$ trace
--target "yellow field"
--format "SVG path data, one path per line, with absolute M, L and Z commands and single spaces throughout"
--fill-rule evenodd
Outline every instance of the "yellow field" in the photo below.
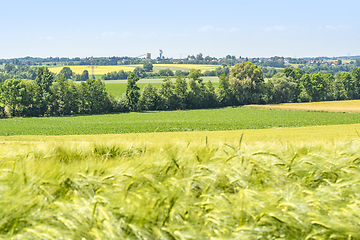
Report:
M 360 112 L 360 100 L 345 100 L 343 101 L 325 101 L 321 102 L 299 103 L 285 103 L 279 104 L 257 105 L 247 105 L 247 107 L 252 107 L 268 109 L 275 109 L 296 110 L 319 111 L 343 112 Z
M 206 140 L 210 144 L 228 143 L 237 145 L 242 134 L 243 134 L 243 143 L 246 144 L 273 142 L 281 144 L 293 143 L 322 142 L 350 141 L 354 139 L 359 139 L 360 128 L 360 124 L 351 124 L 347 125 L 317 126 L 306 127 L 288 128 L 261 129 L 228 131 L 212 131 L 190 132 L 164 133 L 142 133 L 120 134 L 84 135 L 62 136 L 0 136 L 0 144 L 15 142 L 17 143 L 42 142 L 55 141 L 55 142 L 100 143 L 117 143 L 127 145 L 139 145 L 137 144 L 154 145 L 181 144 L 206 144 Z
M 189 70 L 193 68 L 203 71 L 208 70 L 212 70 L 220 66 L 218 65 L 210 65 L 188 64 L 154 64 L 154 70 L 155 72 L 161 69 L 164 69 L 169 68 L 174 71 L 179 70 Z M 94 74 L 97 75 L 102 75 L 111 72 L 123 70 L 126 71 L 132 71 L 137 67 L 142 67 L 143 65 L 141 64 L 139 65 L 126 65 L 104 66 L 94 66 Z M 73 72 L 77 74 L 81 74 L 84 70 L 88 70 L 90 75 L 91 73 L 91 67 L 87 65 L 83 65 L 81 66 L 68 66 Z M 53 67 L 49 68 L 51 72 L 53 72 L 57 74 L 62 70 L 64 66 L 60 66 L 62 67 Z

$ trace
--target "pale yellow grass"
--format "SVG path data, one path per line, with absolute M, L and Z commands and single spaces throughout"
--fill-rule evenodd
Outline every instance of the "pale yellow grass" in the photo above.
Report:
M 208 70 L 212 70 L 220 66 L 216 65 L 208 65 L 188 64 L 154 64 L 154 71 L 159 71 L 157 70 L 169 68 L 174 71 L 179 70 L 189 70 L 193 68 L 196 69 L 203 71 Z M 117 72 L 121 70 L 128 71 L 132 71 L 137 67 L 141 67 L 144 65 L 117 65 L 113 66 L 94 66 L 94 74 L 97 75 L 102 75 L 107 73 L 116 71 Z M 81 74 L 84 70 L 88 70 L 90 75 L 91 73 L 91 67 L 87 65 L 83 65 L 81 66 L 68 66 L 73 72 L 77 74 Z M 59 67 L 53 67 L 49 68 L 51 72 L 53 72 L 57 74 L 63 69 L 63 66 Z
M 181 144 L 199 144 L 203 145 L 207 143 L 215 145 L 225 143 L 237 145 L 242 134 L 243 134 L 243 143 L 248 144 L 272 142 L 281 143 L 291 143 L 326 142 L 349 141 L 355 139 L 359 139 L 360 124 L 350 124 L 346 125 L 316 126 L 307 127 L 263 129 L 226 131 L 213 131 L 158 133 L 142 133 L 120 134 L 84 135 L 60 136 L 0 136 L 0 144 L 25 142 L 46 142 L 50 141 L 61 142 L 106 143 L 112 143 L 128 145 L 139 145 L 137 144 L 154 145 Z
M 321 102 L 299 103 L 285 103 L 279 104 L 257 105 L 247 105 L 247 107 L 252 107 L 270 109 L 277 109 L 296 110 L 319 111 L 342 112 L 360 112 L 360 100 L 345 100 L 343 101 L 327 101 Z

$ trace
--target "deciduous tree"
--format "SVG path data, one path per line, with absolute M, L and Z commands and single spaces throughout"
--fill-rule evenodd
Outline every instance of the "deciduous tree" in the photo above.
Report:
M 47 111 L 50 103 L 51 95 L 50 87 L 52 84 L 54 77 L 47 67 L 39 67 L 37 71 L 37 76 L 35 80 L 35 84 L 39 86 L 39 94 L 40 98 L 39 107 L 39 113 L 40 115 L 44 115 Z
M 136 111 L 137 109 L 137 104 L 139 100 L 140 96 L 140 89 L 137 85 L 136 83 L 139 81 L 139 77 L 133 73 L 131 73 L 128 78 L 127 82 L 126 95 L 126 99 L 127 105 L 130 111 Z
M 249 62 L 244 63 L 240 63 L 235 65 L 230 71 L 229 75 L 229 79 L 230 83 L 234 90 L 234 96 L 238 104 L 260 103 L 262 92 L 263 92 L 264 82 L 261 69 L 254 64 Z
M 63 74 L 63 76 L 67 79 L 71 79 L 73 75 L 73 73 L 71 69 L 69 68 L 71 67 L 63 67 L 63 68 L 59 73 L 59 74 Z

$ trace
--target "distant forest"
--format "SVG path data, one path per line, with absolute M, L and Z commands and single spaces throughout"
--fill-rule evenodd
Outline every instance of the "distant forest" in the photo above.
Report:
M 34 80 L 14 78 L 7 79 L 0 84 L 0 117 L 15 116 L 27 117 L 32 116 L 57 116 L 77 114 L 95 114 L 117 112 L 189 109 L 212 108 L 231 106 L 239 106 L 247 104 L 260 104 L 294 102 L 329 101 L 333 100 L 360 99 L 360 67 L 354 67 L 351 72 L 339 72 L 334 75 L 330 73 L 306 73 L 304 69 L 287 67 L 274 74 L 272 78 L 265 81 L 262 68 L 250 62 L 241 62 L 232 67 L 227 74 L 223 73 L 219 78 L 219 85 L 216 89 L 210 81 L 205 83 L 202 78 L 202 73 L 195 69 L 190 70 L 186 77 L 181 74 L 177 76 L 176 81 L 172 82 L 169 77 L 165 77 L 159 89 L 149 83 L 141 92 L 137 84 L 139 78 L 133 71 L 128 75 L 126 93 L 121 97 L 115 98 L 107 93 L 105 89 L 105 83 L 99 79 L 88 79 L 77 84 L 62 73 L 56 76 L 46 67 L 37 67 Z M 20 67 L 16 65 L 13 71 Z
M 228 55 L 222 58 L 216 58 L 208 56 L 205 57 L 200 53 L 196 55 L 189 56 L 183 59 L 149 59 L 125 57 L 97 58 L 59 58 L 55 57 L 43 58 L 34 58 L 30 57 L 9 59 L 0 59 L 0 64 L 4 65 L 0 70 L 0 83 L 11 78 L 35 80 L 38 66 L 59 66 L 88 65 L 123 65 L 136 64 L 140 65 L 133 72 L 141 78 L 164 77 L 178 76 L 180 75 L 187 76 L 190 72 L 182 71 L 172 71 L 168 68 L 155 73 L 148 69 L 148 65 L 160 64 L 203 64 L 220 65 L 214 70 L 209 70 L 202 72 L 202 76 L 219 76 L 223 74 L 227 75 L 232 67 L 239 63 L 249 62 L 261 67 L 264 78 L 271 78 L 277 73 L 288 67 L 295 69 L 300 69 L 308 74 L 319 73 L 331 73 L 335 78 L 335 75 L 344 72 L 351 73 L 355 67 L 360 67 L 360 56 L 348 57 L 342 57 L 342 59 L 332 60 L 325 58 L 286 58 L 277 56 L 269 58 L 255 58 L 237 57 Z M 103 80 L 127 79 L 131 72 L 120 71 L 108 73 L 102 76 Z M 67 78 L 77 81 L 84 81 L 90 77 L 87 71 L 82 74 L 68 76 L 64 73 Z

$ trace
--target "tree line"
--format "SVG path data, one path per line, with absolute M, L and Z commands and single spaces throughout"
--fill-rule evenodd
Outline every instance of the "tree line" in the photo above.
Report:
M 157 72 L 153 72 L 153 64 L 149 62 L 145 62 L 142 67 L 139 66 L 135 68 L 131 73 L 131 71 L 125 71 L 123 70 L 110 72 L 103 75 L 101 76 L 102 80 L 122 80 L 127 79 L 132 72 L 136 75 L 140 78 L 147 78 L 168 77 L 179 76 L 181 75 L 185 77 L 189 75 L 190 71 L 182 70 L 178 70 L 174 71 L 169 68 L 163 69 L 161 69 Z M 226 65 L 221 66 L 223 67 L 219 67 L 213 70 L 207 70 L 200 74 L 203 76 L 218 76 L 218 77 L 223 74 L 227 75 L 231 69 Z
M 128 75 L 126 92 L 123 96 L 115 98 L 106 92 L 105 85 L 101 80 L 88 79 L 79 83 L 66 78 L 64 74 L 60 74 L 56 77 L 45 67 L 38 67 L 35 80 L 9 79 L 0 84 L 0 116 L 5 117 L 6 115 L 27 117 L 32 116 L 58 116 L 76 114 L 95 114 L 115 112 L 188 109 L 213 108 L 231 106 L 239 106 L 247 104 L 257 104 L 335 100 L 360 99 L 360 68 L 354 68 L 351 73 L 345 72 L 334 75 L 327 73 L 320 73 L 308 74 L 301 69 L 286 68 L 282 71 L 275 74 L 272 79 L 264 80 L 262 69 L 253 63 L 247 62 L 237 64 L 226 74 L 222 74 L 219 78 L 219 85 L 216 89 L 211 81 L 204 83 L 201 72 L 194 69 L 190 70 L 187 77 L 179 74 L 174 82 L 168 77 L 164 79 L 162 85 L 158 88 L 150 84 L 146 85 L 141 92 L 137 84 L 140 78 L 133 72 Z

